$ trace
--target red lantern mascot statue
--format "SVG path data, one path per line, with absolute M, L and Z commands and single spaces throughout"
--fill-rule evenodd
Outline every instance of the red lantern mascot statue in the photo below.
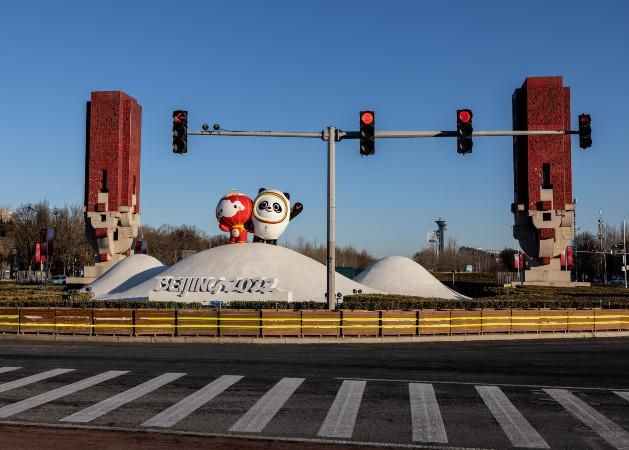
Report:
M 219 223 L 219 228 L 223 231 L 230 232 L 230 243 L 246 243 L 248 234 L 247 225 L 250 221 L 252 214 L 252 200 L 245 194 L 233 191 L 221 198 L 216 208 L 216 216 Z

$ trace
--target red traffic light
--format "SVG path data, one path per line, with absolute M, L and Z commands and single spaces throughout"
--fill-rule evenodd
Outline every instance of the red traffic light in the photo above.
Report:
M 175 111 L 173 114 L 173 120 L 176 122 L 181 123 L 187 121 L 187 112 L 185 111 Z
M 458 116 L 459 120 L 464 123 L 468 123 L 470 122 L 472 118 L 472 114 L 471 110 L 464 109 L 459 111 Z
M 367 125 L 371 125 L 374 121 L 374 117 L 373 113 L 369 112 L 364 112 L 363 114 L 362 112 L 360 119 L 363 124 Z

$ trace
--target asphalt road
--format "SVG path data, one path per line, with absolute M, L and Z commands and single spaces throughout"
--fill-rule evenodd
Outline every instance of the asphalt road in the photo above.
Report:
M 301 449 L 319 444 L 432 448 L 531 448 L 584 449 L 629 448 L 629 366 L 629 339 L 597 339 L 430 343 L 378 345 L 204 345 L 31 342 L 0 340 L 0 425 L 0 437 L 9 432 L 13 440 L 19 438 L 19 430 L 35 430 L 22 425 L 51 425 L 66 433 L 66 427 L 80 427 L 86 432 L 113 430 L 127 433 L 140 430 L 144 436 L 168 438 L 221 439 L 243 448 L 256 441 L 268 449 L 296 442 Z M 54 442 L 38 441 L 44 447 L 55 448 Z M 54 432 L 46 433 L 54 441 Z

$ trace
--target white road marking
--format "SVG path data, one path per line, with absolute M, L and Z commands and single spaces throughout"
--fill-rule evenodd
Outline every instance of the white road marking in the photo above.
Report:
M 143 423 L 142 426 L 147 427 L 171 427 L 220 394 L 244 377 L 233 375 L 224 375 L 200 389 Z
M 351 438 L 353 433 L 358 413 L 361 403 L 366 383 L 365 381 L 358 381 L 344 380 L 328 413 L 318 433 L 318 436 L 326 437 Z
M 185 375 L 185 373 L 166 373 L 104 400 L 64 418 L 60 421 L 87 423 L 112 411 L 157 389 Z
M 545 392 L 563 406 L 570 413 L 598 434 L 611 445 L 620 449 L 629 449 L 629 434 L 621 427 L 597 411 L 582 400 L 567 390 L 559 389 L 545 389 Z
M 0 384 L 0 393 L 24 386 L 69 372 L 73 371 L 75 369 L 54 369 L 48 371 L 18 379 L 11 382 Z
M 336 380 L 351 380 L 384 382 L 405 383 L 421 383 L 437 385 L 441 384 L 454 385 L 472 385 L 474 386 L 482 384 L 484 382 L 473 382 L 451 381 L 429 380 L 397 379 L 375 378 L 353 377 L 335 377 Z M 611 391 L 620 391 L 629 389 L 629 388 L 615 388 L 593 387 L 565 386 L 554 386 L 544 385 L 522 384 L 496 383 L 492 384 L 496 386 L 509 387 L 518 387 L 544 389 L 555 389 L 578 390 Z
M 414 383 L 409 383 L 409 394 L 411 410 L 412 430 L 412 437 L 414 442 L 428 442 L 447 443 L 448 441 L 443 421 L 432 384 Z
M 44 393 L 15 403 L 10 404 L 0 408 L 0 418 L 5 418 L 28 410 L 71 394 L 127 373 L 129 371 L 108 371 L 97 375 Z
M 245 432 L 250 433 L 257 432 L 261 432 L 273 418 L 295 391 L 303 382 L 305 378 L 283 378 L 256 402 L 229 430 L 231 432 Z
M 0 374 L 9 372 L 14 371 L 22 368 L 20 367 L 0 367 Z
M 509 439 L 514 447 L 531 448 L 550 448 L 541 436 L 518 410 L 502 391 L 498 386 L 475 386 L 482 399 Z
M 621 391 L 614 391 L 615 394 L 628 401 L 629 401 L 629 392 Z

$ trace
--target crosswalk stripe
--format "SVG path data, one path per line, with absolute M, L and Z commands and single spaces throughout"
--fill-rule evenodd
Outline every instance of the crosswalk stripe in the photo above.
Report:
M 559 389 L 544 389 L 545 392 L 563 406 L 566 410 L 598 434 L 611 445 L 617 448 L 629 448 L 629 434 L 621 427 L 597 411 L 582 400 L 567 390 Z
M 17 388 L 21 387 L 59 375 L 73 371 L 75 369 L 54 369 L 48 371 L 18 379 L 11 382 L 0 384 L 0 393 L 8 391 Z
M 92 377 L 84 379 L 79 381 L 44 393 L 15 403 L 10 404 L 0 408 L 0 418 L 6 418 L 18 413 L 26 411 L 30 409 L 58 399 L 100 383 L 127 373 L 129 371 L 108 371 Z
M 257 401 L 229 430 L 231 432 L 261 432 L 273 418 L 295 391 L 303 382 L 305 378 L 283 378 L 272 388 Z
M 328 413 L 318 433 L 318 436 L 326 437 L 347 438 L 351 438 L 353 433 L 358 413 L 361 403 L 366 383 L 365 381 L 360 381 L 344 380 Z
M 548 444 L 521 413 L 517 409 L 498 386 L 475 386 L 482 399 L 509 439 L 514 447 L 531 448 L 549 448 Z
M 409 383 L 409 394 L 411 410 L 412 430 L 412 437 L 414 442 L 424 442 L 447 443 L 448 441 L 443 421 L 437 401 L 435 393 L 432 385 L 423 383 Z
M 171 427 L 220 394 L 244 377 L 233 375 L 224 375 L 217 379 L 158 414 L 143 423 L 142 426 L 147 427 Z
M 629 401 L 629 392 L 623 391 L 614 391 L 615 394 L 628 401 Z
M 0 374 L 9 372 L 14 371 L 22 368 L 20 367 L 0 367 Z
M 118 394 L 82 410 L 75 413 L 60 420 L 66 422 L 72 422 L 87 423 L 112 411 L 157 389 L 185 375 L 185 373 L 166 373 Z

